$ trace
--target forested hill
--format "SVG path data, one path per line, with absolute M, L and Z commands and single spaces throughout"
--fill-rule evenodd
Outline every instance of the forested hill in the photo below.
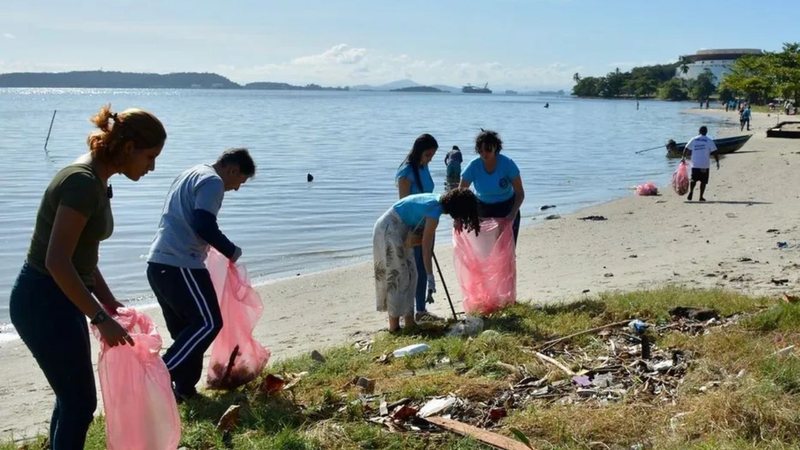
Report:
M 109 71 L 74 71 L 59 73 L 14 73 L 0 74 L 0 87 L 41 87 L 64 88 L 206 88 L 218 88 L 223 89 L 240 88 L 241 86 L 220 75 L 212 73 L 172 73 L 168 74 L 119 72 Z

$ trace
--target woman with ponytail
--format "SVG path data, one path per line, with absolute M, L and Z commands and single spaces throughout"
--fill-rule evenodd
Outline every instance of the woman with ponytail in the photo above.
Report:
M 399 198 L 402 199 L 409 195 L 433 192 L 435 185 L 428 167 L 438 148 L 438 143 L 432 135 L 426 133 L 421 135 L 416 139 L 412 148 L 399 168 L 396 175 L 396 180 L 398 188 Z M 415 291 L 416 321 L 435 320 L 439 318 L 426 311 L 426 282 L 424 277 L 419 277 Z M 422 250 L 418 245 L 413 250 L 417 271 L 421 272 L 424 268 Z
M 477 207 L 477 199 L 473 192 L 468 189 L 457 188 L 440 195 L 429 193 L 409 195 L 396 202 L 375 224 L 373 235 L 373 252 L 377 310 L 388 313 L 389 332 L 399 331 L 401 317 L 406 327 L 415 325 L 414 304 L 416 288 L 419 281 L 429 290 L 436 292 L 432 263 L 433 240 L 441 214 L 450 214 L 458 228 L 478 233 L 480 229 Z M 423 268 L 419 271 L 415 262 L 412 247 L 421 248 Z
M 91 120 L 97 128 L 87 139 L 89 152 L 61 170 L 55 175 L 46 189 L 38 210 L 32 238 L 26 260 L 11 292 L 10 303 L 11 320 L 21 338 L 33 355 L 55 393 L 56 401 L 50 425 L 49 447 L 57 450 L 82 448 L 97 404 L 87 320 L 97 327 L 105 343 L 111 346 L 133 344 L 132 339 L 112 317 L 118 307 L 123 306 L 112 293 L 97 266 L 99 243 L 111 236 L 113 229 L 109 177 L 119 173 L 136 182 L 155 167 L 155 160 L 160 154 L 166 139 L 166 132 L 160 121 L 151 113 L 138 109 L 129 109 L 115 114 L 107 104 Z

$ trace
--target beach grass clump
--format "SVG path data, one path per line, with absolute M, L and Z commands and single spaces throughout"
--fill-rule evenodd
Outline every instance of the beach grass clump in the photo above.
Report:
M 764 297 L 754 298 L 719 290 L 689 290 L 673 286 L 657 290 L 604 295 L 574 303 L 537 307 L 534 302 L 518 304 L 483 318 L 486 331 L 472 337 L 447 337 L 445 328 L 421 329 L 393 334 L 382 332 L 354 344 L 323 350 L 323 358 L 306 356 L 284 360 L 270 366 L 258 379 L 233 392 L 209 392 L 180 406 L 183 429 L 181 445 L 188 449 L 482 449 L 489 448 L 474 439 L 400 420 L 398 428 L 385 423 L 378 411 L 380 403 L 419 407 L 434 397 L 458 397 L 461 410 L 453 415 L 510 438 L 521 432 L 537 449 L 636 448 L 659 449 L 800 448 L 800 356 L 800 307 Z M 669 391 L 651 389 L 662 374 L 636 375 L 637 355 L 623 357 L 632 375 L 622 395 L 612 399 L 600 396 L 581 398 L 565 370 L 534 356 L 548 341 L 589 329 L 636 318 L 650 323 L 654 346 L 661 355 L 682 355 L 686 362 Z M 602 361 L 609 353 L 610 331 L 583 334 L 558 343 L 558 351 L 551 354 L 575 372 L 588 368 L 582 361 Z M 510 388 L 523 379 L 565 384 L 572 394 L 527 398 L 509 398 Z M 693 323 L 689 326 L 669 315 L 675 306 L 715 309 L 720 319 Z M 230 431 L 217 430 L 217 422 L 230 405 L 241 405 L 239 419 Z M 104 449 L 103 420 L 99 417 L 90 430 L 87 449 Z M 429 345 L 429 351 L 405 358 L 391 358 L 393 349 L 423 342 Z M 503 408 L 504 417 L 487 421 L 485 415 L 490 408 Z M 613 333 L 623 337 L 633 332 L 619 324 Z M 42 448 L 43 437 L 24 448 Z M 359 378 L 374 382 L 374 387 L 359 386 Z M 631 351 L 636 345 L 615 348 L 616 353 Z M 6 443 L 0 450 L 13 449 L 23 444 Z

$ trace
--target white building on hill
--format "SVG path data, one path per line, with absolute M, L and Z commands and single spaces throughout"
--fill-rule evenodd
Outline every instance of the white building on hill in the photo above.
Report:
M 676 76 L 685 79 L 694 79 L 708 68 L 715 77 L 714 82 L 717 85 L 731 70 L 731 68 L 736 59 L 746 55 L 759 55 L 764 52 L 759 49 L 710 49 L 706 50 L 700 50 L 692 55 L 686 55 L 682 57 L 687 62 L 688 70 L 685 74 L 680 66 L 676 70 Z

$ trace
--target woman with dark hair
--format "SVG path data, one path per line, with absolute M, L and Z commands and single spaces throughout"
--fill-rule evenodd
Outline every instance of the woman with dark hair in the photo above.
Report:
M 434 292 L 436 290 L 432 267 L 432 251 L 435 232 L 442 214 L 449 214 L 461 229 L 478 233 L 480 229 L 477 207 L 477 199 L 473 192 L 467 189 L 453 189 L 442 195 L 427 193 L 407 196 L 395 203 L 375 224 L 373 235 L 373 248 L 377 311 L 388 312 L 389 331 L 394 332 L 400 328 L 401 316 L 406 327 L 415 325 L 414 304 L 416 287 L 420 279 L 426 288 Z M 421 246 L 424 272 L 418 272 L 411 247 L 417 247 Z
M 500 154 L 502 142 L 497 132 L 482 129 L 475 141 L 475 150 L 479 157 L 472 160 L 462 173 L 459 188 L 469 188 L 473 183 L 478 201 L 478 213 L 481 218 L 505 218 L 513 221 L 513 231 L 515 243 L 518 237 L 521 217 L 519 211 L 525 195 L 519 169 L 512 159 Z
M 160 121 L 151 113 L 138 109 L 129 109 L 119 113 L 112 113 L 109 106 L 104 106 L 91 120 L 97 128 L 87 139 L 89 152 L 58 172 L 47 187 L 40 205 L 27 258 L 12 290 L 10 298 L 10 316 L 16 330 L 44 373 L 56 396 L 56 401 L 50 425 L 49 444 L 52 449 L 82 449 L 96 406 L 96 393 L 87 320 L 96 326 L 104 342 L 111 346 L 133 344 L 133 340 L 111 316 L 122 306 L 111 292 L 97 265 L 99 243 L 112 235 L 113 226 L 108 179 L 119 172 L 134 182 L 155 168 L 155 160 L 160 154 L 166 139 L 166 132 Z
M 416 139 L 412 148 L 399 168 L 396 175 L 399 198 L 402 199 L 409 195 L 433 192 L 435 186 L 429 170 L 429 164 L 432 160 L 438 148 L 438 143 L 432 135 L 426 133 L 421 135 Z M 426 311 L 426 282 L 424 278 L 420 277 L 417 283 L 415 293 L 416 321 L 435 320 L 439 318 Z M 424 270 L 422 248 L 418 246 L 413 251 L 418 273 Z

